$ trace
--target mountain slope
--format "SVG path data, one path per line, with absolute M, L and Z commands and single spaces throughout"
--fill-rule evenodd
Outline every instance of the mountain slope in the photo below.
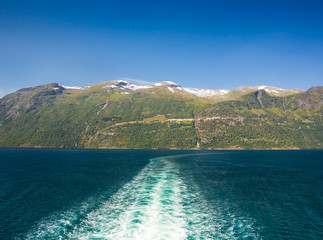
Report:
M 323 148 L 322 125 L 322 87 L 314 87 L 305 92 L 298 90 L 278 90 L 272 87 L 247 87 L 230 91 L 185 88 L 171 82 L 164 82 L 146 86 L 139 86 L 121 80 L 100 83 L 86 87 L 67 87 L 54 83 L 36 87 L 19 90 L 0 99 L 0 146 L 76 147 L 133 148 L 181 148 L 185 149 L 204 148 L 317 148 Z

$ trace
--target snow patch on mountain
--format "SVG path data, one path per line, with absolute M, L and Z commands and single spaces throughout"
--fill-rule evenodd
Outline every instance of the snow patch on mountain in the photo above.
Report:
M 199 97 L 215 97 L 222 96 L 229 92 L 229 90 L 219 90 L 205 89 L 187 88 L 183 88 L 184 90 L 185 91 L 195 95 Z
M 105 86 L 102 88 L 115 88 L 119 87 L 122 90 L 129 91 L 129 90 L 133 91 L 141 89 L 145 89 L 152 88 L 152 86 L 144 86 L 136 85 L 127 81 L 123 80 L 116 80 Z
M 171 87 L 167 87 L 170 91 L 174 93 L 175 92 Z
M 275 87 L 267 86 L 256 86 L 255 88 L 258 90 L 263 90 L 270 94 L 275 95 L 283 94 L 293 92 L 295 93 L 302 92 L 301 90 L 297 89 L 289 90 Z
M 105 82 L 103 88 L 107 88 L 112 89 L 118 88 L 121 90 L 120 94 L 130 94 L 130 92 L 142 89 L 146 89 L 163 88 L 168 89 L 171 93 L 182 92 L 188 94 L 192 94 L 199 97 L 210 98 L 230 98 L 226 94 L 230 92 L 230 90 L 220 89 L 207 89 L 189 88 L 185 88 L 178 84 L 170 81 L 164 81 L 159 83 L 155 83 L 150 85 L 137 85 L 132 83 L 125 80 L 112 80 L 114 81 Z M 235 92 L 239 92 L 245 94 L 246 94 L 252 91 L 263 90 L 272 95 L 277 96 L 282 96 L 302 92 L 302 90 L 297 89 L 289 90 L 262 85 L 260 86 L 256 86 L 250 87 L 252 86 L 241 87 L 234 89 Z M 77 87 L 69 87 L 69 89 L 81 89 L 83 88 Z
M 65 89 L 81 90 L 83 90 L 87 88 L 89 86 L 83 87 L 73 86 L 69 86 L 59 85 Z
M 182 87 L 178 84 L 170 81 L 162 81 L 164 82 L 156 83 L 149 86 L 158 87 L 162 86 L 174 88 L 178 87 Z

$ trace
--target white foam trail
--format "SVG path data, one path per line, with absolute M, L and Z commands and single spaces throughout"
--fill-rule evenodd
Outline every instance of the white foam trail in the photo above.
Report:
M 187 235 L 185 215 L 181 196 L 185 190 L 185 186 L 180 179 L 178 175 L 178 169 L 173 167 L 174 163 L 166 159 L 155 159 L 135 177 L 133 181 L 127 184 L 99 209 L 90 213 L 85 221 L 81 224 L 79 229 L 68 237 L 82 239 L 96 238 L 113 239 L 185 239 Z M 87 232 L 90 227 L 91 232 Z
M 133 180 L 125 185 L 107 201 L 103 202 L 99 207 L 94 210 L 89 210 L 87 203 L 81 208 L 72 210 L 55 217 L 51 220 L 42 222 L 38 227 L 27 236 L 27 239 L 127 239 L 172 239 L 176 240 L 185 239 L 241 239 L 241 237 L 235 238 L 236 232 L 244 231 L 249 239 L 258 239 L 251 226 L 248 221 L 231 216 L 224 216 L 218 211 L 212 210 L 200 194 L 198 188 L 195 184 L 186 184 L 180 173 L 177 164 L 169 157 L 164 157 L 153 159 Z

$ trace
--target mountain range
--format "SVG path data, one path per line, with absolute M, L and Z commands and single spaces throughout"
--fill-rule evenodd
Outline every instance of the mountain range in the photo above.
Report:
M 322 112 L 323 100 L 323 87 L 313 87 L 305 91 L 298 89 L 289 90 L 268 86 L 240 87 L 233 90 L 218 90 L 187 88 L 172 82 L 163 82 L 144 86 L 121 80 L 115 80 L 84 87 L 69 87 L 54 83 L 22 89 L 7 95 L 0 99 L 0 146 L 5 147 L 21 146 L 26 147 L 113 148 L 176 149 L 323 149 Z

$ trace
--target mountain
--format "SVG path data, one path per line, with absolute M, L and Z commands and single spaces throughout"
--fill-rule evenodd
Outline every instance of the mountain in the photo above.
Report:
M 322 121 L 323 87 L 313 87 L 306 91 L 295 89 L 289 90 L 267 86 L 245 87 L 240 87 L 233 90 L 217 90 L 186 88 L 172 82 L 163 82 L 145 86 L 141 86 L 122 80 L 115 80 L 84 87 L 69 87 L 54 83 L 19 90 L 0 99 L 0 146 L 65 147 L 120 148 L 160 148 L 195 149 L 323 149 Z

